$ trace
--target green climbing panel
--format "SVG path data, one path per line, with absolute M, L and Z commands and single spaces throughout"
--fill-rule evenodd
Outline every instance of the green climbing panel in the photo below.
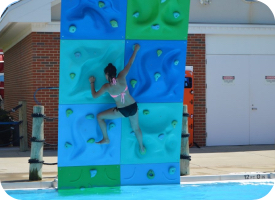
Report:
M 127 16 L 126 31 L 126 39 L 133 39 L 156 40 L 187 40 L 188 29 L 189 15 L 190 0 L 128 0 Z
M 58 170 L 58 188 L 62 190 L 63 189 L 82 189 L 89 188 L 97 186 L 119 186 L 120 184 L 120 166 L 118 165 L 106 165 L 104 166 L 91 166 L 69 167 L 59 167 Z

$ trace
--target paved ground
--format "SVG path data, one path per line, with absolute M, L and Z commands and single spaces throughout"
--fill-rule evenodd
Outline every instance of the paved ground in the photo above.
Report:
M 190 175 L 216 175 L 246 172 L 275 172 L 275 145 L 254 145 L 252 146 L 231 146 L 213 147 L 191 148 L 190 151 L 191 158 L 190 167 Z M 2 182 L 13 181 L 19 182 L 28 181 L 29 167 L 28 160 L 30 155 L 30 151 L 20 153 L 19 148 L 10 147 L 8 148 L 0 148 L 0 179 Z M 57 176 L 57 165 L 51 166 L 43 165 L 43 181 L 53 181 Z M 44 161 L 48 163 L 57 163 L 57 151 L 44 150 Z
M 192 157 L 190 164 L 190 175 L 216 175 L 236 173 L 245 172 L 275 172 L 275 145 L 255 145 L 251 146 L 233 146 L 213 147 L 191 148 L 190 150 L 190 154 Z

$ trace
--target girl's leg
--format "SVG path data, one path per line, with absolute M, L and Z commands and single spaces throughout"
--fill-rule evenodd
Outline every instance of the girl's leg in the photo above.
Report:
M 100 144 L 108 144 L 110 141 L 108 137 L 107 130 L 106 122 L 103 120 L 108 119 L 113 119 L 120 118 L 124 117 L 121 113 L 116 110 L 113 109 L 115 108 L 111 108 L 98 114 L 97 117 L 98 122 L 100 127 L 103 134 L 103 139 L 100 141 L 95 143 Z
M 138 117 L 138 112 L 134 115 L 129 117 L 129 118 L 131 125 L 132 128 L 135 133 L 135 135 L 139 144 L 139 145 L 141 152 L 144 152 L 145 150 L 143 144 L 142 134 L 141 130 L 139 126 Z

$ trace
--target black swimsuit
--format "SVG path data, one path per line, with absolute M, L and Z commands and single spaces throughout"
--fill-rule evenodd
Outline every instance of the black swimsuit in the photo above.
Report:
M 117 107 L 113 109 L 118 111 L 125 117 L 127 117 L 135 115 L 138 109 L 137 103 L 136 102 L 128 106 L 121 108 L 117 108 Z

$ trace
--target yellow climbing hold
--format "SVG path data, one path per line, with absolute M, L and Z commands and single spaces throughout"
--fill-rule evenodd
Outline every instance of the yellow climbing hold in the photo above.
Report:
M 162 53 L 162 50 L 157 50 L 157 54 L 159 58 L 160 57 Z
M 110 123 L 109 126 L 109 130 L 113 129 L 116 125 L 114 123 Z
M 172 124 L 173 128 L 175 128 L 178 122 L 175 120 L 171 122 L 173 123 Z
M 154 78 L 155 76 L 155 81 L 156 81 L 161 77 L 160 73 L 155 73 Z
M 88 114 L 87 116 L 86 114 L 86 119 L 94 119 L 94 115 L 92 114 Z
M 75 73 L 71 73 L 70 76 L 71 79 L 74 79 L 76 75 Z
M 116 20 L 111 20 L 110 22 L 113 28 L 117 28 L 118 26 L 118 24 Z
M 73 115 L 73 111 L 71 109 L 67 109 L 66 112 L 66 116 L 69 117 L 72 113 Z
M 149 115 L 150 111 L 149 113 L 149 110 L 144 110 L 143 113 L 145 115 Z
M 134 89 L 136 84 L 137 84 L 137 80 L 133 80 L 135 79 L 131 80 L 130 84 L 131 84 Z
M 105 3 L 101 1 L 99 1 L 98 5 L 101 9 L 102 8 L 105 6 Z
M 87 143 L 91 143 L 91 144 L 95 142 L 95 139 L 94 138 L 90 138 L 87 142 Z

